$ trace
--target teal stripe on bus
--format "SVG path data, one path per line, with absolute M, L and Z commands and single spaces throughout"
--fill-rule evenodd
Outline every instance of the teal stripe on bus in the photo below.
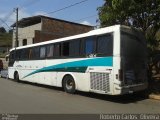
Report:
M 58 71 L 59 72 L 76 72 L 85 73 L 86 69 L 90 66 L 105 66 L 112 67 L 113 65 L 113 57 L 100 57 L 98 58 L 91 58 L 83 60 L 76 61 L 64 63 L 56 65 L 54 65 L 42 68 L 43 69 L 39 69 L 35 71 L 34 71 L 31 73 L 25 76 L 24 78 L 37 73 L 44 72 Z

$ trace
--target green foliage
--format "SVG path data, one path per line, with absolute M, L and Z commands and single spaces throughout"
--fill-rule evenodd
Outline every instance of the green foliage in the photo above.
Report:
M 4 27 L 0 27 L 0 33 L 6 33 L 6 31 Z
M 156 36 L 158 41 L 160 42 L 160 30 L 158 31 Z
M 158 41 L 156 35 L 157 32 L 160 28 L 160 0 L 105 0 L 105 4 L 102 7 L 98 8 L 99 14 L 99 18 L 101 25 L 101 27 L 109 26 L 117 24 L 126 25 L 134 27 L 139 28 L 145 33 L 148 44 L 148 47 L 152 49 L 150 50 L 155 50 L 156 47 L 157 49 Z
M 6 58 L 4 57 L 8 54 L 4 53 L 0 53 L 0 58 Z
M 0 46 L 6 46 L 7 47 L 12 46 L 12 34 L 8 33 L 0 33 Z

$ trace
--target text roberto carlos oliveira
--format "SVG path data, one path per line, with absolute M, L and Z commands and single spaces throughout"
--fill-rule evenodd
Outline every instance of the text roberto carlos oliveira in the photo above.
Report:
M 159 120 L 160 118 L 160 114 L 100 114 L 100 120 L 122 120 L 120 119 L 127 120 L 151 120 L 149 119 Z

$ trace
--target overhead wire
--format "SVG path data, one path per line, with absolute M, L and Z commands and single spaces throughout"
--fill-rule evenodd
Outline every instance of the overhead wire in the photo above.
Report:
M 8 28 L 10 31 L 11 27 L 9 27 L 9 25 L 4 21 L 2 21 L 4 20 L 0 18 L 0 21 L 5 24 Z
M 8 24 L 7 23 L 8 19 L 10 18 L 13 13 L 13 10 L 12 12 L 8 12 L 10 13 L 6 15 L 3 19 L 1 17 L 0 20 L 2 23 L 0 25 L 1 27 L 4 23 L 8 28 L 10 28 Z
M 15 12 L 15 7 L 14 9 L 10 14 L 9 12 L 9 16 L 8 14 L 4 19 L 0 19 L 2 22 L 3 23 L 10 29 L 12 28 L 10 27 L 8 27 L 10 26 L 6 23 L 11 15 Z M 18 7 L 19 9 L 19 10 L 34 4 L 35 3 L 36 3 L 41 0 L 35 0 L 37 1 L 33 0 L 32 1 L 22 5 L 23 6 Z M 11 21 L 10 19 L 10 22 L 14 22 L 16 21 Z
M 10 11 L 3 19 L 3 21 L 7 21 L 13 13 L 13 11 Z M 2 19 L 2 18 L 1 17 L 1 19 Z
M 62 8 L 56 10 L 51 12 L 47 12 L 47 13 L 41 15 L 47 15 L 52 14 L 57 12 L 62 11 L 64 10 L 72 7 L 83 3 L 88 1 L 90 0 L 83 0 L 79 2 L 77 2 L 75 3 Z M 93 15 L 91 16 L 87 16 L 89 17 L 82 18 L 78 20 L 75 21 L 80 21 L 80 20 L 89 18 L 94 17 L 97 15 Z M 35 3 L 35 1 L 33 1 L 25 5 L 23 5 L 23 7 L 31 5 L 33 3 Z M 21 8 L 22 8 L 22 7 L 21 6 Z
M 95 17 L 99 16 L 95 14 L 93 15 L 92 15 L 78 19 L 72 21 L 78 21 L 76 22 L 83 20 Z
M 97 16 L 99 15 L 96 14 L 92 15 L 78 19 L 72 21 L 77 22 L 88 19 L 95 17 L 99 17 Z M 97 25 L 98 27 L 97 23 L 96 25 L 92 25 L 96 27 Z M 96 19 L 96 21 L 97 21 L 97 20 Z
M 56 10 L 51 12 L 49 12 L 45 14 L 42 15 L 45 15 L 52 14 L 57 12 L 62 11 L 71 7 L 78 5 L 87 1 L 89 0 L 84 0 L 79 2 L 78 2 L 70 5 Z
M 75 3 L 62 8 L 58 9 L 54 11 L 43 14 L 41 15 L 46 15 L 55 13 L 61 11 L 62 11 L 69 8 L 83 3 L 88 1 L 90 0 L 83 0 L 79 2 L 77 2 Z M 38 2 L 37 1 L 34 1 L 30 2 L 26 4 L 24 4 L 21 8 L 27 7 L 33 4 L 34 3 Z M 75 21 L 79 21 L 90 18 L 98 16 L 96 15 L 92 15 L 87 17 L 86 17 L 78 19 L 79 20 L 73 20 Z M 41 0 L 37 0 L 39 1 Z
M 57 12 L 62 11 L 64 10 L 72 7 L 83 3 L 88 1 L 90 0 L 82 0 L 82 1 L 72 4 L 62 8 L 55 10 L 54 11 L 43 14 L 44 15 L 52 14 Z M 87 19 L 98 16 L 99 15 L 93 14 L 95 15 L 91 15 L 86 17 L 84 17 L 73 21 L 80 21 L 86 19 Z M 37 2 L 33 1 L 29 3 L 24 5 L 21 7 L 19 8 L 22 9 L 31 5 L 34 3 L 35 3 Z M 26 37 L 29 38 L 33 38 L 31 37 Z M 19 39 L 23 39 L 21 38 L 19 37 Z
M 43 15 L 47 15 L 52 14 L 57 12 L 62 11 L 69 8 L 83 3 L 88 1 L 90 0 L 83 0 L 81 1 L 70 5 L 56 10 L 51 12 L 45 13 L 47 14 L 41 14 Z M 90 18 L 98 16 L 95 14 L 90 16 L 82 18 L 81 18 L 77 20 L 73 20 L 75 21 L 79 21 Z

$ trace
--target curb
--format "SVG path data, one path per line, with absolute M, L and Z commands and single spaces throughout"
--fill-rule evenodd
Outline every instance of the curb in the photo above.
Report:
M 150 94 L 149 97 L 150 99 L 159 100 L 160 102 L 160 95 Z

